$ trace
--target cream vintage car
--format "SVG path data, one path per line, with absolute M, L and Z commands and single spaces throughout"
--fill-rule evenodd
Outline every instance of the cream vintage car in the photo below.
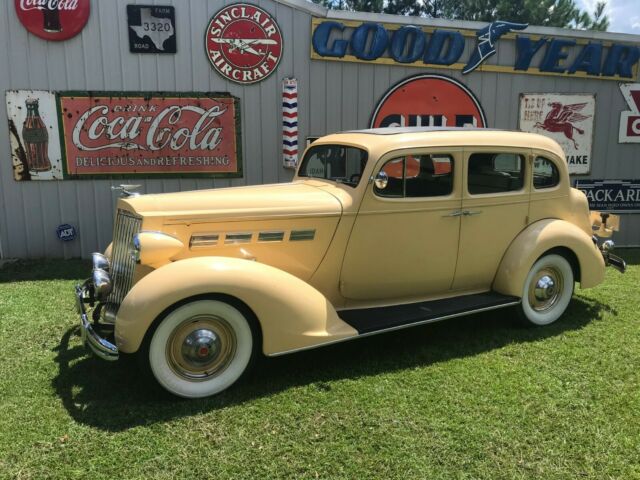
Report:
M 149 195 L 133 195 L 118 200 L 113 242 L 104 254 L 93 255 L 93 276 L 76 289 L 83 339 L 98 357 L 113 361 L 123 354 L 136 354 L 165 389 L 182 397 L 203 397 L 221 392 L 238 380 L 259 352 L 271 357 L 476 312 L 514 306 L 524 323 L 546 326 L 560 318 L 571 300 L 575 282 L 585 289 L 603 282 L 606 264 L 625 271 L 624 261 L 610 253 L 614 243 L 593 237 L 593 217 L 601 235 L 610 233 L 614 217 L 590 215 L 585 194 L 571 188 L 564 153 L 555 141 L 535 134 L 481 129 L 398 129 L 388 128 L 340 133 L 321 138 L 308 147 L 292 183 Z

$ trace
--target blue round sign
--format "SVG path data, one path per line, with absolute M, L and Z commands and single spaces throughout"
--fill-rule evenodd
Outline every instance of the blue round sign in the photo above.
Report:
M 62 241 L 71 241 L 75 239 L 77 235 L 75 227 L 69 224 L 62 224 L 57 227 L 57 234 L 58 238 Z

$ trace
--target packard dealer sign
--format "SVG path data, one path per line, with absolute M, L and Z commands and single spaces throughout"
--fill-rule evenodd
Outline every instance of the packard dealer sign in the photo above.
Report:
M 227 94 L 112 92 L 62 92 L 18 91 L 7 95 L 7 107 L 10 117 L 16 116 L 14 124 L 23 125 L 22 129 L 13 128 L 15 141 L 11 148 L 30 178 L 59 179 L 61 175 L 46 175 L 46 168 L 55 168 L 55 161 L 61 163 L 64 178 L 86 178 L 110 176 L 136 176 L 147 177 L 160 175 L 241 176 L 240 127 L 238 99 Z M 25 120 L 17 113 L 24 109 L 28 112 Z M 57 110 L 57 122 L 51 120 Z M 14 157 L 14 171 L 17 163 Z
M 576 180 L 575 187 L 585 193 L 588 200 L 590 210 L 596 210 L 623 213 L 635 213 L 640 212 L 640 180 Z

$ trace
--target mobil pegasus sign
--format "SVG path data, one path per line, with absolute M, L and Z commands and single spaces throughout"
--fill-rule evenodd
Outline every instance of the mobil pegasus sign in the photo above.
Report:
M 315 18 L 312 22 L 312 59 L 323 60 L 378 63 L 390 65 L 444 68 L 458 70 L 467 75 L 477 69 L 490 72 L 523 73 L 549 75 L 568 75 L 611 80 L 632 79 L 638 77 L 638 63 L 640 59 L 640 47 L 633 44 L 590 41 L 564 37 L 529 36 L 523 33 L 527 28 L 527 24 L 502 21 L 495 21 L 477 30 L 440 28 L 412 25 L 384 24 L 373 22 L 324 20 Z M 489 64 L 487 60 L 499 50 L 500 42 L 506 40 L 515 42 L 515 55 L 505 55 L 510 58 Z

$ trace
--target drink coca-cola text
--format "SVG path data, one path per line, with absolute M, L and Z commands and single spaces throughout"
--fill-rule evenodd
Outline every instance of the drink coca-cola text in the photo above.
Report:
M 60 94 L 60 117 L 63 127 L 65 161 L 70 175 L 153 174 L 222 174 L 232 176 L 241 176 L 240 152 L 241 148 L 238 114 L 238 100 L 230 96 L 220 94 L 214 97 L 204 95 L 183 93 L 166 95 L 155 95 L 141 92 L 134 94 L 124 94 L 118 97 L 109 94 L 75 95 Z
M 214 150 L 220 144 L 222 128 L 211 126 L 215 119 L 227 111 L 216 105 L 207 110 L 193 106 L 169 106 L 161 110 L 153 117 L 132 116 L 128 118 L 124 116 L 108 117 L 109 107 L 105 105 L 97 105 L 84 113 L 74 127 L 72 137 L 77 148 L 86 151 L 96 151 L 110 148 L 135 149 L 155 151 L 167 148 L 176 151 L 187 148 L 191 150 Z M 180 126 L 184 112 L 191 112 L 200 115 L 191 128 Z M 149 124 L 144 135 L 142 126 L 143 122 Z M 95 146 L 88 144 L 87 139 Z

